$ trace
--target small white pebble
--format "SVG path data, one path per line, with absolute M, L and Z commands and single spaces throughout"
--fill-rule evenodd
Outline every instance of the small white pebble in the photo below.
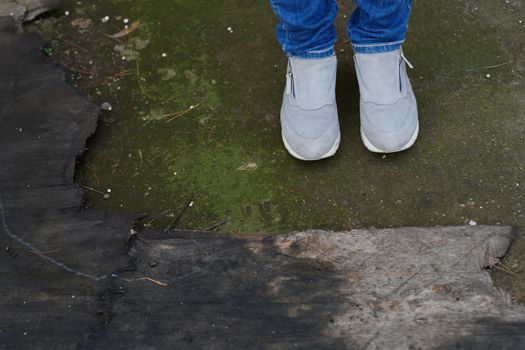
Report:
M 128 24 L 129 23 L 129 19 L 128 18 L 124 18 L 123 21 L 124 24 Z
M 129 27 L 130 26 L 126 25 L 125 24 L 124 29 L 128 29 Z
M 69 16 L 70 12 L 68 11 L 66 11 L 64 12 L 65 16 Z
M 477 224 L 477 222 L 473 220 L 469 220 L 468 223 L 469 226 L 476 226 Z
M 109 187 L 107 190 L 107 193 L 111 193 L 112 191 L 111 187 L 110 189 Z
M 108 16 L 106 16 L 102 18 L 101 21 L 103 23 L 105 23 L 109 21 L 110 19 L 110 17 Z
M 192 207 L 194 203 L 192 200 L 189 205 L 189 207 Z
M 167 53 L 162 53 L 162 55 L 160 55 L 164 58 L 165 58 L 167 57 Z
M 484 76 L 488 79 L 491 78 L 491 74 L 486 74 L 486 76 Z
M 126 60 L 126 56 L 122 56 L 121 58 L 122 60 Z

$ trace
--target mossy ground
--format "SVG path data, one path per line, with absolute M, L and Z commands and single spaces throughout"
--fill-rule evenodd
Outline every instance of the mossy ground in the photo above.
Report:
M 199 229 L 229 218 L 220 229 L 228 231 L 280 233 L 311 228 L 343 230 L 359 227 L 462 225 L 472 220 L 480 224 L 510 224 L 523 232 L 525 195 L 524 83 L 523 48 L 518 39 L 523 36 L 524 9 L 519 2 L 449 1 L 416 2 L 404 51 L 417 69 L 409 72 L 418 100 L 422 131 L 416 147 L 404 153 L 384 156 L 367 153 L 359 138 L 358 91 L 349 44 L 339 45 L 338 101 L 343 139 L 338 154 L 332 159 L 309 164 L 292 159 L 281 145 L 278 119 L 286 62 L 272 31 L 276 20 L 267 2 L 225 1 L 103 1 L 99 0 L 81 5 L 72 2 L 54 15 L 31 25 L 48 40 L 48 50 L 56 60 L 70 70 L 73 81 L 100 102 L 109 101 L 113 111 L 103 113 L 100 126 L 78 168 L 77 182 L 101 192 L 112 189 L 109 200 L 94 191 L 86 191 L 86 200 L 100 208 L 155 214 L 171 208 L 176 215 L 190 200 L 194 201 L 176 225 L 180 228 Z M 525 270 L 522 239 L 508 258 L 513 270 Z M 105 36 L 123 30 L 123 18 L 140 22 L 138 29 L 121 38 L 111 39 Z M 351 11 L 350 1 L 342 3 L 338 24 L 343 41 L 345 18 Z M 87 29 L 72 25 L 73 19 L 92 19 Z M 190 108 L 195 107 L 172 121 L 168 115 Z M 524 278 L 513 284 L 519 292 L 525 289 Z M 107 15 L 112 18 L 104 24 L 100 19 Z

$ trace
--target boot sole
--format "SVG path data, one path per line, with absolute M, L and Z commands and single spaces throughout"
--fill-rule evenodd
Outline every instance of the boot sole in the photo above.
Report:
M 361 128 L 361 137 L 362 141 L 367 149 L 371 152 L 376 153 L 394 153 L 404 151 L 412 147 L 415 143 L 418 137 L 419 131 L 419 123 L 418 123 L 415 131 L 411 138 L 406 145 L 397 150 L 386 151 L 379 148 L 375 146 L 370 142 Z
M 335 142 L 329 151 L 324 155 L 320 157 L 316 158 L 310 158 L 312 159 L 305 158 L 297 154 L 290 146 L 286 140 L 283 133 L 282 134 L 282 139 L 285 147 L 288 152 L 295 158 L 304 161 L 315 161 L 331 157 L 332 156 L 336 153 L 339 147 L 340 143 L 341 137 L 340 133 L 339 133 Z

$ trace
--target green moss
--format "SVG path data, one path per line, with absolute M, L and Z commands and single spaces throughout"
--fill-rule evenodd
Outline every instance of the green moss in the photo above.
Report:
M 488 26 L 468 4 L 439 1 L 415 4 L 405 51 L 417 68 L 410 73 L 418 99 L 421 118 L 421 136 L 415 148 L 407 152 L 383 157 L 366 152 L 359 138 L 357 86 L 348 47 L 339 53 L 338 99 L 343 139 L 338 156 L 322 162 L 305 163 L 294 160 L 285 152 L 281 143 L 278 116 L 282 93 L 285 60 L 274 38 L 273 29 L 275 18 L 266 2 L 234 2 L 228 7 L 218 1 L 132 1 L 95 2 L 97 6 L 81 6 L 84 16 L 91 17 L 99 31 L 115 32 L 119 29 L 99 22 L 105 14 L 122 16 L 141 23 L 138 29 L 117 44 L 138 52 L 134 61 L 123 61 L 114 49 L 98 53 L 98 60 L 121 65 L 115 71 L 128 69 L 139 73 L 118 83 L 120 90 L 108 89 L 114 109 L 108 117 L 114 123 L 102 124 L 79 170 L 78 180 L 84 184 L 99 189 L 112 188 L 112 198 L 104 200 L 92 191 L 87 196 L 96 206 L 127 211 L 157 213 L 169 208 L 178 210 L 192 197 L 195 203 L 178 224 L 182 228 L 201 228 L 227 218 L 231 220 L 224 230 L 279 232 L 317 227 L 337 230 L 364 227 L 413 226 L 462 224 L 471 219 L 481 223 L 523 225 L 523 215 L 523 177 L 523 121 L 521 117 L 523 86 L 517 79 L 513 53 L 506 50 L 496 29 Z M 257 170 L 243 171 L 236 169 L 250 162 L 257 165 Z M 73 30 L 66 19 L 58 20 L 61 31 Z M 86 165 L 95 170 L 103 184 L 98 184 Z M 194 105 L 194 109 L 173 120 L 167 120 Z M 339 32 L 344 33 L 344 18 L 338 18 Z

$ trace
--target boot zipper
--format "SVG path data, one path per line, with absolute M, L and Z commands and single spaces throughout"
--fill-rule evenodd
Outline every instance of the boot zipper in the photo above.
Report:
M 294 99 L 295 98 L 295 94 L 294 81 L 292 69 L 290 62 L 288 65 L 288 70 L 286 76 L 286 94 L 289 95 L 293 95 Z
M 404 55 L 402 51 L 401 52 L 400 54 L 401 58 L 399 66 L 399 88 L 401 93 L 403 90 L 401 73 L 401 69 L 402 69 L 401 65 L 404 60 L 410 69 L 414 69 L 414 67 L 410 62 Z

